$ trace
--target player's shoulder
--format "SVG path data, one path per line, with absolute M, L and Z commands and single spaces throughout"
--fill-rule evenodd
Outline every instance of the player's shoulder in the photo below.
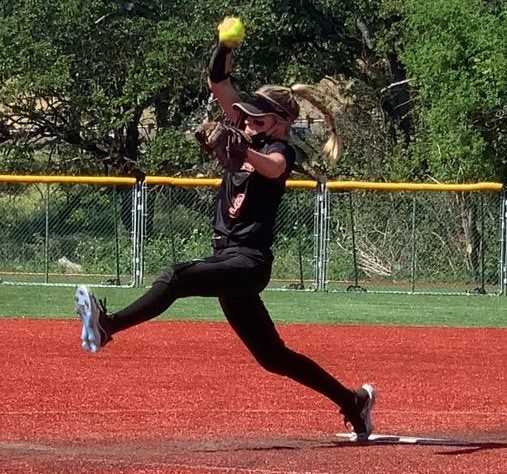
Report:
M 287 141 L 281 140 L 274 140 L 265 144 L 263 152 L 265 154 L 275 153 L 279 153 L 283 155 L 287 160 L 292 161 L 295 159 L 296 153 L 294 149 Z

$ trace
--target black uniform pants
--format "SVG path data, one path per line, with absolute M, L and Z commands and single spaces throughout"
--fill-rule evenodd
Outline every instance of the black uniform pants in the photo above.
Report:
M 354 398 L 354 392 L 346 388 L 310 359 L 287 348 L 279 335 L 259 294 L 268 284 L 271 273 L 272 256 L 270 252 L 242 247 L 227 247 L 222 249 L 216 249 L 213 256 L 204 259 L 174 265 L 162 273 L 145 295 L 123 310 L 112 315 L 111 332 L 115 333 L 160 315 L 178 298 L 194 296 L 213 296 L 218 298 L 225 315 L 231 326 L 262 367 L 271 372 L 288 377 L 308 387 L 321 393 L 342 407 L 351 404 Z

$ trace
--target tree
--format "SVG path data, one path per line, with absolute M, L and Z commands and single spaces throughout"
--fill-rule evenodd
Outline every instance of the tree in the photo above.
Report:
M 402 56 L 416 91 L 417 108 L 414 115 L 418 128 L 412 148 L 413 161 L 425 172 L 438 180 L 462 182 L 484 180 L 507 180 L 507 44 L 504 37 L 507 26 L 507 7 L 505 3 L 476 0 L 407 0 L 404 5 L 404 48 Z M 461 194 L 456 197 L 460 212 L 468 262 L 475 275 L 479 274 L 480 228 L 477 205 L 469 195 Z
M 264 83 L 316 82 L 326 75 L 353 78 L 359 75 L 374 91 L 390 83 L 389 73 L 373 65 L 381 53 L 370 50 L 367 30 L 357 26 L 381 23 L 369 1 L 360 2 L 329 0 L 308 1 L 262 0 L 249 4 L 226 1 L 167 0 L 122 2 L 107 0 L 56 0 L 52 2 L 15 0 L 4 8 L 0 24 L 0 103 L 5 104 L 0 116 L 0 135 L 5 142 L 21 147 L 45 149 L 58 145 L 60 154 L 68 157 L 63 164 L 53 158 L 52 167 L 59 163 L 63 170 L 89 170 L 89 164 L 116 163 L 141 160 L 149 172 L 194 171 L 199 162 L 197 148 L 188 142 L 188 153 L 180 155 L 182 139 L 173 140 L 176 135 L 181 136 L 203 117 L 208 93 L 203 72 L 214 39 L 216 23 L 226 14 L 240 15 L 245 20 L 248 30 L 247 39 L 236 59 L 235 77 L 242 90 L 251 91 Z M 142 133 L 146 117 L 150 119 L 150 133 Z M 170 158 L 160 155 L 161 151 L 172 154 Z
M 407 0 L 405 4 L 405 25 L 403 59 L 417 93 L 417 110 L 414 118 L 418 121 L 418 131 L 413 147 L 413 158 L 420 163 L 424 163 L 428 173 L 439 179 L 460 182 L 484 179 L 504 181 L 506 177 L 507 135 L 507 43 L 504 38 L 507 27 L 507 7 L 505 3 L 489 5 L 481 0 Z
M 4 106 L 1 115 L 5 139 L 37 148 L 60 144 L 70 145 L 97 159 L 122 163 L 124 157 L 136 163 L 140 153 L 142 122 L 150 108 L 161 126 L 167 126 L 171 117 L 175 123 L 181 122 L 187 111 L 195 107 L 197 91 L 201 88 L 199 51 L 203 52 L 202 39 L 198 34 L 189 34 L 192 25 L 182 23 L 165 13 L 161 2 L 160 22 L 134 13 L 128 16 L 120 15 L 98 24 L 94 21 L 105 11 L 117 8 L 113 2 L 98 1 L 62 0 L 52 2 L 15 0 L 0 24 L 0 78 L 1 82 L 0 99 Z M 182 81 L 179 71 L 187 70 L 186 81 Z M 173 5 L 174 11 L 179 13 L 178 5 Z

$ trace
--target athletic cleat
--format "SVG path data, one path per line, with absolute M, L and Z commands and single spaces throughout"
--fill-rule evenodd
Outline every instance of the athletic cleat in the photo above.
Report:
M 365 384 L 355 392 L 355 396 L 354 405 L 346 409 L 342 409 L 346 426 L 351 425 L 352 429 L 352 434 L 351 439 L 354 441 L 367 441 L 373 430 L 372 415 L 372 411 L 376 396 L 376 392 L 373 386 L 369 384 Z
M 81 336 L 81 347 L 86 351 L 90 351 L 90 347 L 88 339 L 88 332 L 86 327 L 83 323 L 82 327 Z M 77 304 L 76 306 L 76 312 L 77 310 Z
M 99 351 L 103 347 L 111 340 L 111 336 L 105 328 L 106 309 L 103 303 L 98 301 L 92 293 L 84 286 L 78 286 L 75 293 L 75 310 L 82 322 L 81 341 L 81 346 L 85 351 L 94 353 Z

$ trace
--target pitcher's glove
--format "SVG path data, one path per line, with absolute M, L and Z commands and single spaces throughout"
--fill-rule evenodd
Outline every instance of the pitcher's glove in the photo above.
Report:
M 224 169 L 234 172 L 240 170 L 246 157 L 248 147 L 251 143 L 250 137 L 242 131 L 236 128 L 222 122 L 205 122 L 199 126 L 195 132 L 195 137 L 205 151 L 216 158 Z

